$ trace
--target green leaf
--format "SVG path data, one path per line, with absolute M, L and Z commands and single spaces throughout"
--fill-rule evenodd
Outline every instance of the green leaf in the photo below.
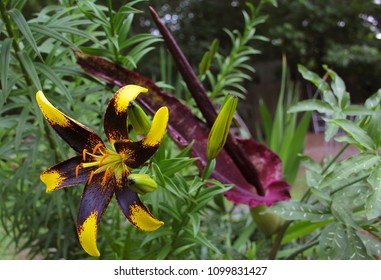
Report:
M 331 211 L 333 216 L 342 223 L 349 227 L 349 226 L 360 230 L 361 228 L 355 221 L 351 211 L 347 204 L 341 203 L 338 201 L 334 201 L 331 206 Z
M 54 29 L 55 28 L 48 26 L 35 24 L 30 26 L 31 30 L 32 30 L 35 32 L 45 36 L 48 38 L 53 38 L 56 40 L 61 42 L 70 47 L 74 49 L 77 49 L 77 46 L 74 44 L 59 32 Z
M 378 165 L 373 171 L 367 180 L 370 185 L 372 188 L 372 193 L 368 198 L 366 204 L 366 215 L 369 220 L 372 219 L 379 217 L 381 214 L 381 165 Z
M 199 231 L 200 225 L 200 214 L 198 213 L 189 213 L 187 214 L 189 217 L 193 228 L 193 232 L 195 238 L 196 237 Z
M 29 115 L 29 107 L 25 106 L 27 107 L 24 107 L 18 119 L 18 123 L 16 131 L 15 143 L 16 151 L 16 153 L 21 145 L 21 140 L 23 136 L 23 134 L 25 130 L 26 123 Z
M 372 168 L 380 161 L 380 157 L 373 155 L 375 154 L 364 153 L 360 153 L 362 154 L 355 155 L 348 158 L 337 164 L 335 169 L 326 175 L 320 184 L 320 188 L 323 188 L 331 186 L 335 186 L 340 183 L 341 180 L 347 179 L 352 176 L 362 171 L 367 170 Z
M 39 51 L 35 40 L 27 22 L 26 21 L 24 17 L 20 11 L 16 9 L 13 9 L 8 12 L 11 17 L 16 24 L 23 35 L 40 59 L 42 61 L 44 60 L 43 59 Z
M 271 129 L 272 123 L 271 116 L 269 110 L 267 106 L 262 99 L 260 99 L 259 104 L 259 109 L 263 127 L 264 127 L 265 136 L 267 141 L 265 142 L 270 143 L 271 135 Z
M 142 247 L 147 244 L 153 240 L 164 237 L 167 237 L 173 235 L 173 232 L 170 227 L 163 226 L 157 230 L 154 231 L 149 234 L 147 234 L 140 245 Z
M 379 106 L 378 106 L 375 111 L 370 111 L 370 113 L 374 112 L 373 113 L 370 120 L 369 125 L 367 128 L 367 133 L 371 139 L 373 139 L 374 142 L 376 146 L 376 148 L 379 148 L 381 145 L 381 107 Z
M 323 227 L 332 222 L 332 220 L 326 220 L 328 221 L 318 222 L 314 223 L 310 221 L 298 221 L 291 224 L 288 228 L 282 240 L 282 244 L 286 244 L 296 239 L 307 235 Z
M 233 248 L 238 251 L 241 251 L 241 248 L 248 242 L 250 242 L 250 237 L 254 232 L 257 227 L 255 223 L 253 222 L 252 222 L 247 225 L 244 228 L 239 234 L 237 238 L 234 242 L 233 244 Z
M 18 51 L 18 55 L 20 59 L 20 60 L 28 74 L 35 87 L 35 91 L 40 90 L 42 90 L 42 87 L 38 76 L 36 70 L 32 61 L 29 57 L 25 52 L 20 51 L 19 53 Z
M 353 228 L 347 227 L 346 231 L 347 233 L 347 238 L 348 242 L 347 243 L 347 247 L 345 251 L 345 259 L 356 260 L 367 260 L 372 259 L 372 257 L 368 255 L 367 250 L 365 246 L 362 241 Z
M 217 186 L 212 186 L 203 188 L 200 192 L 199 194 L 196 198 L 197 202 L 195 206 L 190 211 L 195 212 L 204 207 L 213 197 L 226 191 L 233 187 L 234 186 L 215 185 Z M 214 180 L 208 180 L 210 182 Z
M 324 114 L 331 115 L 333 114 L 333 110 L 331 106 L 327 103 L 323 101 L 319 100 L 303 100 L 294 105 L 289 108 L 288 113 L 292 113 L 308 111 L 319 111 L 317 112 Z
M 193 164 L 197 159 L 198 158 L 189 158 L 186 157 L 182 158 L 174 158 L 162 160 L 158 162 L 158 166 L 159 166 L 162 173 L 167 176 L 170 176 L 176 173 Z
M 11 50 L 13 38 L 5 38 L 2 43 L 2 45 L 0 57 L 0 69 L 1 83 L 2 87 L 3 101 L 5 102 L 10 92 L 8 89 L 8 73 L 11 56 Z
M 362 231 L 363 232 L 358 232 L 357 234 L 360 238 L 365 246 L 369 255 L 378 256 L 376 257 L 381 257 L 381 243 L 379 239 L 373 235 L 371 233 Z
M 52 82 L 53 82 L 54 86 L 57 86 L 66 97 L 69 103 L 73 103 L 73 99 L 70 93 L 66 87 L 63 83 L 61 78 L 56 75 L 52 68 L 51 68 L 47 65 L 40 63 L 35 63 L 35 67 L 38 72 L 39 72 L 47 78 Z
M 218 249 L 218 248 L 214 246 L 212 242 L 207 239 L 204 234 L 200 231 L 199 231 L 197 236 L 195 238 L 198 244 L 205 246 L 210 249 L 214 251 L 216 253 L 220 255 L 221 255 L 221 253 Z M 192 233 L 191 233 L 189 228 L 186 228 L 186 231 L 190 234 L 194 234 Z
M 349 102 L 349 96 L 347 92 L 346 91 L 345 83 L 344 82 L 337 73 L 330 69 L 325 65 L 323 67 L 328 73 L 332 79 L 333 81 L 331 84 L 332 89 L 339 102 L 341 108 L 345 108 L 346 106 Z
M 298 71 L 300 72 L 304 79 L 305 79 L 312 82 L 317 88 L 323 91 L 329 91 L 329 87 L 328 84 L 315 73 L 310 71 L 305 67 L 304 66 L 299 64 L 298 67 Z
M 365 107 L 369 109 L 373 109 L 379 105 L 380 105 L 381 101 L 381 89 L 378 90 L 378 91 L 369 97 L 367 99 L 365 102 Z
M 288 220 L 308 220 L 312 222 L 319 222 L 328 220 L 331 216 L 327 209 L 323 209 L 319 206 L 307 204 L 296 201 L 290 201 L 286 202 L 279 202 L 272 206 L 271 210 L 277 214 Z
M 320 248 L 319 253 L 319 258 L 322 259 L 331 259 L 329 260 L 343 259 L 347 244 L 348 241 L 344 225 L 338 222 L 336 222 L 329 225 L 322 231 L 319 244 Z
M 209 69 L 210 68 L 212 59 L 209 51 L 207 51 L 203 56 L 201 62 L 199 64 L 199 75 L 201 76 L 205 74 Z
M 372 111 L 365 107 L 361 105 L 350 105 L 343 110 L 343 111 L 346 115 L 355 116 L 371 115 L 372 113 Z
M 331 120 L 327 120 L 327 122 L 329 122 L 338 126 L 348 133 L 352 138 L 356 140 L 359 144 L 360 145 L 369 150 L 373 150 L 377 147 L 375 143 L 365 130 L 361 128 L 356 124 L 348 120 L 344 119 L 333 119 Z

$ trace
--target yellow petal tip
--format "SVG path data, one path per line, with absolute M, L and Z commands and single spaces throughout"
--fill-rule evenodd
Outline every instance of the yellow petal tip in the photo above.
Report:
M 158 229 L 165 223 L 159 220 L 158 220 L 151 215 L 147 210 L 140 206 L 136 204 L 134 204 L 130 206 L 131 215 L 130 218 L 133 225 L 140 229 L 140 230 L 150 232 Z
M 58 171 L 54 170 L 50 170 L 48 169 L 40 175 L 40 178 L 42 182 L 46 185 L 46 192 L 51 192 L 55 190 L 66 178 L 62 176 L 61 175 Z
M 91 256 L 95 257 L 99 257 L 100 253 L 97 248 L 96 242 L 98 225 L 97 224 L 97 217 L 98 213 L 99 212 L 95 211 L 90 214 L 90 215 L 78 229 L 78 237 L 83 249 Z
M 147 135 L 146 136 L 143 141 L 144 145 L 151 146 L 155 146 L 160 144 L 165 133 L 169 117 L 169 113 L 168 108 L 164 106 L 159 109 L 154 116 L 153 120 L 152 121 L 151 128 Z

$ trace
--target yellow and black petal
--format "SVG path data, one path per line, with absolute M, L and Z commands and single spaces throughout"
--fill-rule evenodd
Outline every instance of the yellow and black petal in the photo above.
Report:
M 73 119 L 68 116 L 57 109 L 47 100 L 42 91 L 37 91 L 36 96 L 37 102 L 45 118 L 48 122 L 53 128 L 73 149 L 81 154 L 84 149 L 91 150 L 98 144 L 103 143 L 100 137 L 94 132 L 87 127 Z
M 159 147 L 165 133 L 168 121 L 169 115 L 167 107 L 163 107 L 158 110 L 153 119 L 151 127 L 145 138 L 137 142 L 133 142 L 128 140 L 114 142 L 114 146 L 116 151 L 121 154 L 125 154 L 126 156 L 125 164 L 132 168 L 136 168 L 145 163 L 148 159 L 152 157 Z
M 82 156 L 77 156 L 59 163 L 51 167 L 42 173 L 40 176 L 41 181 L 45 183 L 46 187 L 46 192 L 51 192 L 51 191 L 83 183 L 87 182 L 89 175 L 92 170 L 91 168 L 80 168 L 82 161 Z
M 134 85 L 128 85 L 121 88 L 115 93 L 113 97 L 110 101 L 105 114 L 104 121 L 104 129 L 109 141 L 112 145 L 116 141 L 122 140 L 128 138 L 127 119 L 128 114 L 127 110 L 131 101 L 135 100 L 138 95 L 142 92 L 147 92 L 148 90 L 140 86 Z
M 153 231 L 161 227 L 164 223 L 155 218 L 148 210 L 143 204 L 140 200 L 136 192 L 129 189 L 126 182 L 128 178 L 125 178 L 125 183 L 122 185 L 118 185 L 115 189 L 115 195 L 119 206 L 122 211 L 131 224 L 143 231 Z
M 86 185 L 80 203 L 77 221 L 77 230 L 80 243 L 84 250 L 91 256 L 99 256 L 100 254 L 97 247 L 96 242 L 99 222 L 113 195 L 115 188 L 115 180 L 113 176 L 110 176 L 108 180 L 104 181 L 104 173 L 99 173 L 94 175 L 90 182 Z

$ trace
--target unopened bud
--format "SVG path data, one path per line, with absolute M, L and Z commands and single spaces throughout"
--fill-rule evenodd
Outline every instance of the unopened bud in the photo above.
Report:
M 273 234 L 278 232 L 283 225 L 284 223 L 284 219 L 278 215 L 268 210 L 268 208 L 264 205 L 260 205 L 258 206 L 250 209 L 250 211 L 251 215 L 259 230 L 264 233 L 266 237 L 270 238 Z
M 155 191 L 157 189 L 157 185 L 156 181 L 152 179 L 149 175 L 145 174 L 130 174 L 128 177 L 128 188 L 139 194 L 144 194 Z
M 147 133 L 150 129 L 151 125 L 151 122 L 149 118 L 142 108 L 137 104 L 133 102 L 130 102 L 128 109 L 128 114 L 130 122 L 134 130 L 139 134 L 143 134 Z
M 207 158 L 209 161 L 217 157 L 220 152 L 225 144 L 233 117 L 235 111 L 237 106 L 238 100 L 237 96 L 228 96 L 221 109 L 215 121 L 209 134 L 208 140 L 207 151 Z

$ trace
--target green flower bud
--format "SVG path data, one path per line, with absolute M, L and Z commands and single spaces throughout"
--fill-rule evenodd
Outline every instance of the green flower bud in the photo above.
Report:
M 135 192 L 139 194 L 144 194 L 155 191 L 157 189 L 157 185 L 156 181 L 152 179 L 149 175 L 145 174 L 130 174 L 127 179 L 128 179 L 128 187 Z
M 213 125 L 208 138 L 207 153 L 207 157 L 208 161 L 209 161 L 217 157 L 220 152 L 225 144 L 233 117 L 235 111 L 237 106 L 238 100 L 237 96 L 228 96 L 221 109 Z
M 260 205 L 258 206 L 250 209 L 251 216 L 252 216 L 255 223 L 256 223 L 259 230 L 264 233 L 267 238 L 271 237 L 274 233 L 277 233 L 284 223 L 284 219 L 278 215 L 272 212 L 268 211 L 267 212 L 267 207 L 264 205 Z
M 142 108 L 137 104 L 133 102 L 130 102 L 128 109 L 128 116 L 134 130 L 139 134 L 144 134 L 148 132 L 151 126 L 151 122 L 149 118 Z

